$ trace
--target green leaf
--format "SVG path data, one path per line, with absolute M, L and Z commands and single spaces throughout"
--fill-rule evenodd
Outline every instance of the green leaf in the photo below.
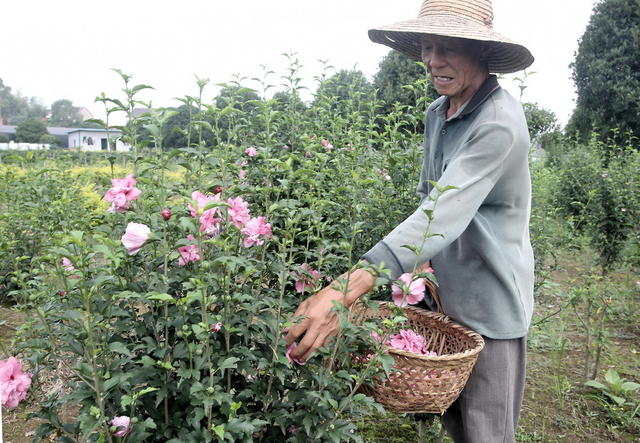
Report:
M 605 374 L 605 380 L 611 385 L 618 385 L 622 382 L 621 378 L 615 369 L 609 368 Z
M 121 407 L 124 409 L 133 404 L 133 399 L 131 396 L 127 395 L 123 395 L 121 398 Z
M 221 370 L 233 368 L 237 368 L 237 362 L 241 359 L 234 357 L 230 357 L 221 362 L 219 368 Z
M 388 373 L 392 370 L 394 364 L 394 360 L 392 356 L 388 354 L 382 354 L 380 357 L 381 362 L 384 370 Z
M 419 251 L 417 247 L 412 245 L 403 245 L 400 247 L 408 249 L 415 253 L 417 255 L 419 255 Z
M 141 84 L 137 85 L 136 85 L 132 88 L 131 93 L 132 95 L 135 94 L 140 91 L 146 89 L 154 89 L 152 86 Z
M 225 431 L 225 426 L 224 424 L 220 424 L 222 425 L 213 426 L 211 430 L 217 435 L 219 439 L 223 440 L 224 439 Z
M 640 384 L 633 382 L 628 381 L 622 383 L 621 387 L 624 393 L 625 392 L 632 392 L 640 388 Z
M 228 203 L 220 201 L 221 202 L 215 201 L 209 203 L 204 206 L 203 211 L 218 207 L 230 207 L 230 205 Z M 197 208 L 197 204 L 193 206 Z
M 166 293 L 150 293 L 153 294 L 147 297 L 149 300 L 153 300 L 166 302 L 175 303 L 175 299 L 170 295 Z
M 134 398 L 137 399 L 148 393 L 158 391 L 159 389 L 155 387 L 148 387 L 134 394 Z
M 608 392 L 606 393 L 617 405 L 622 406 L 624 403 L 625 405 L 625 399 L 621 397 L 614 395 Z
M 157 429 L 157 427 L 153 419 L 151 418 L 147 418 L 144 422 L 146 428 L 149 429 Z
M 608 390 L 607 389 L 607 386 L 606 386 L 600 382 L 594 380 L 590 380 L 586 382 L 585 381 L 585 385 L 597 389 L 604 391 Z
M 111 342 L 113 343 L 109 343 L 108 348 L 110 351 L 126 355 L 129 357 L 133 356 L 132 355 L 131 351 L 127 348 L 125 344 L 121 342 Z

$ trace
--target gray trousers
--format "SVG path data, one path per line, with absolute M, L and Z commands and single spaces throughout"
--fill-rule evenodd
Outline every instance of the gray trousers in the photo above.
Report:
M 525 381 L 526 359 L 526 337 L 516 339 L 496 340 L 484 337 L 485 347 L 481 352 L 467 383 L 460 396 L 445 413 L 442 419 L 445 428 L 456 443 L 510 443 L 514 442 L 522 401 Z

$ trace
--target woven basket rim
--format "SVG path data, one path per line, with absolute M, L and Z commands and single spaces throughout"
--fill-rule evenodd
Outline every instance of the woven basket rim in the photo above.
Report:
M 434 356 L 430 356 L 401 350 L 386 345 L 386 351 L 392 354 L 413 358 L 424 361 L 447 361 L 468 358 L 476 355 L 483 350 L 485 343 L 481 335 L 474 331 L 464 326 L 457 323 L 445 314 L 411 306 L 402 308 L 406 311 L 412 312 L 421 316 L 428 317 L 432 320 L 440 322 L 459 333 L 460 335 L 464 335 L 471 339 L 475 344 L 473 347 L 462 352 Z M 384 310 L 387 302 L 383 301 L 379 302 L 379 309 Z

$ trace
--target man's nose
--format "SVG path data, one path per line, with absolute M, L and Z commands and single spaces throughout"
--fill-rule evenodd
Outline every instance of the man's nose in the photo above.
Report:
M 422 56 L 422 60 L 424 64 L 428 67 L 440 67 L 445 64 L 445 59 L 441 50 L 435 49 L 427 51 L 423 51 Z

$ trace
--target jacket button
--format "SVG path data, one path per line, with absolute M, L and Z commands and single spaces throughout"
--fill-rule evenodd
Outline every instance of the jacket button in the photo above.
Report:
M 442 135 L 445 135 L 446 133 L 446 129 L 442 129 L 441 132 Z

